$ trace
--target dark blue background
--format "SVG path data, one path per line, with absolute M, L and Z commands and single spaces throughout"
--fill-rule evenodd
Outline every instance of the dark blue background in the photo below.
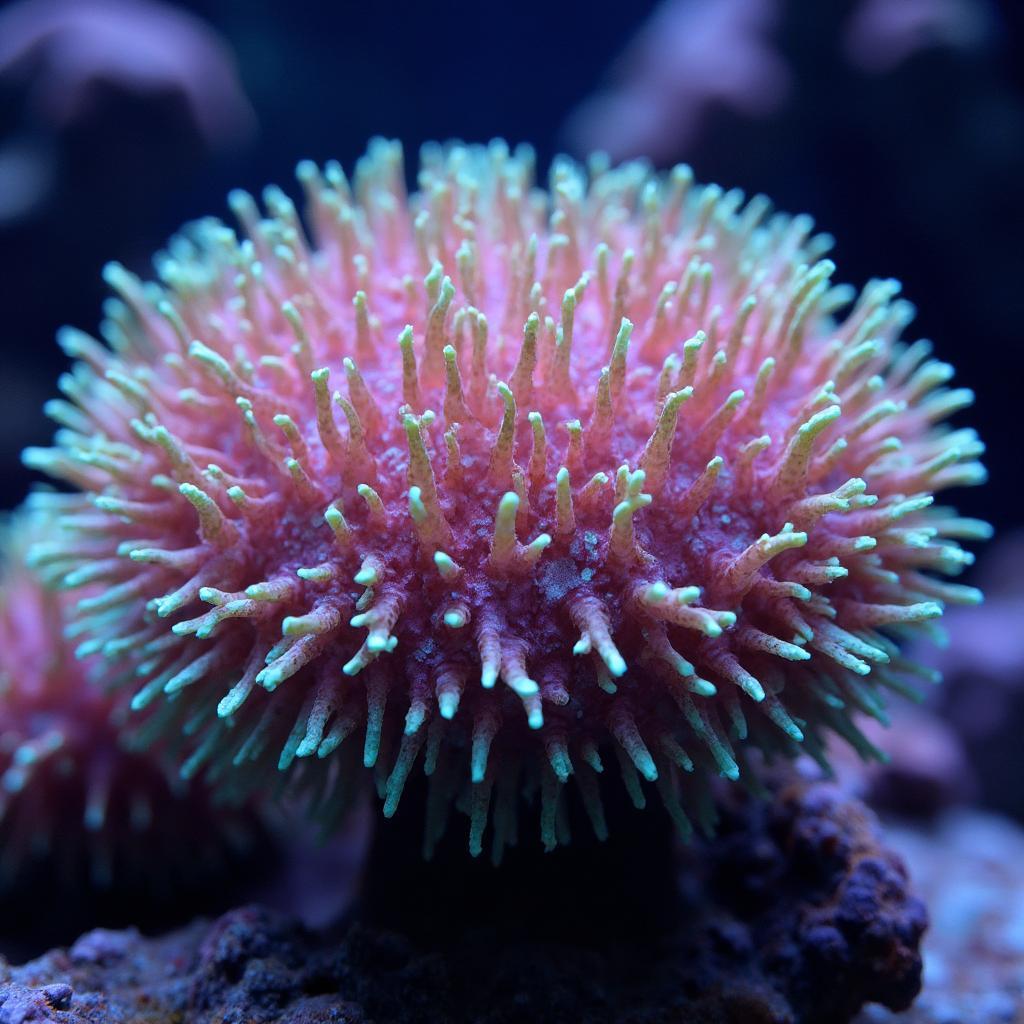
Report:
M 651 2 L 383 3 L 207 2 L 178 4 L 202 17 L 224 37 L 233 51 L 260 128 L 247 145 L 212 155 L 172 96 L 166 102 L 135 96 L 111 84 L 89 115 L 49 138 L 56 185 L 41 208 L 13 223 L 0 223 L 0 290 L 4 371 L 0 378 L 0 480 L 8 508 L 20 501 L 31 478 L 16 461 L 21 445 L 46 442 L 51 430 L 38 412 L 64 362 L 51 339 L 64 322 L 94 330 L 104 292 L 98 273 L 106 259 L 119 259 L 145 274 L 150 256 L 183 221 L 225 210 L 224 195 L 234 185 L 256 190 L 273 181 L 291 188 L 294 164 L 303 157 L 352 163 L 375 133 L 400 138 L 411 158 L 424 139 L 503 137 L 535 144 L 542 170 L 559 147 L 561 128 L 570 110 L 601 83 L 611 61 L 654 8 Z M 701 179 L 769 194 L 781 208 L 806 211 L 838 238 L 839 279 L 861 284 L 870 276 L 896 276 L 920 310 L 915 332 L 933 338 L 940 354 L 958 365 L 958 381 L 978 391 L 978 406 L 960 418 L 979 427 L 989 445 L 993 481 L 986 490 L 963 495 L 962 506 L 1003 526 L 1021 522 L 1019 420 L 1024 343 L 1024 74 L 1021 3 L 978 0 L 995 30 L 983 48 L 939 47 L 921 52 L 887 75 L 865 76 L 843 60 L 836 38 L 853 0 L 824 3 L 789 0 L 775 37 L 797 83 L 789 103 L 773 117 L 754 121 L 725 110 L 713 111 L 696 145 L 683 153 Z M 24 82 L 0 82 L 0 141 L 40 131 L 29 115 Z

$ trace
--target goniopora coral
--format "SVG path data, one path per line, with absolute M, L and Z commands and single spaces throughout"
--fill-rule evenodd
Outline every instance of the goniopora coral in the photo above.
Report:
M 260 767 L 329 761 L 332 771 L 310 772 L 327 816 L 368 766 L 391 816 L 414 767 L 429 775 L 427 850 L 438 840 L 452 805 L 470 814 L 470 850 L 478 852 L 491 819 L 495 854 L 515 838 L 518 802 L 539 793 L 541 838 L 549 849 L 567 837 L 563 790 L 572 777 L 598 836 L 606 830 L 598 777 L 613 762 L 638 807 L 649 781 L 684 834 L 689 806 L 708 824 L 707 779 L 739 776 L 747 748 L 821 758 L 829 730 L 872 755 L 853 718 L 859 712 L 884 719 L 883 692 L 908 689 L 897 638 L 978 593 L 934 575 L 957 573 L 969 559 L 956 541 L 984 537 L 985 525 L 933 506 L 933 492 L 982 480 L 976 434 L 941 423 L 972 399 L 925 343 L 899 340 L 913 312 L 892 281 L 873 281 L 860 294 L 832 284 L 827 237 L 811 235 L 811 219 L 771 214 L 767 200 L 695 185 L 686 166 L 659 177 L 643 164 L 553 163 L 548 191 L 536 187 L 528 148 L 427 146 L 414 195 L 407 195 L 399 146 L 377 140 L 349 180 L 337 164 L 298 166 L 307 206 L 305 223 L 280 189 L 229 197 L 242 234 L 212 218 L 190 225 L 156 261 L 160 283 L 143 283 L 119 265 L 109 266 L 104 344 L 69 329 L 59 339 L 76 364 L 49 410 L 62 427 L 54 449 L 27 451 L 25 461 L 84 492 L 45 498 L 67 527 L 54 552 L 68 584 L 103 584 L 77 606 L 86 648 L 121 664 L 137 710 L 164 701 L 152 719 L 191 738 L 184 773 L 205 770 L 227 786 L 265 778 Z
M 106 692 L 97 676 L 99 658 L 78 658 L 67 612 L 76 600 L 47 586 L 26 562 L 30 544 L 38 560 L 46 562 L 53 524 L 20 513 L 4 530 L 0 568 L 0 900 L 11 896 L 31 879 L 57 894 L 71 892 L 76 886 L 128 889 L 142 886 L 152 898 L 161 889 L 165 896 L 170 878 L 179 897 L 184 887 L 204 882 L 238 856 L 254 838 L 253 822 L 243 813 L 214 809 L 199 784 L 184 784 L 152 755 L 126 750 L 118 722 L 120 697 Z

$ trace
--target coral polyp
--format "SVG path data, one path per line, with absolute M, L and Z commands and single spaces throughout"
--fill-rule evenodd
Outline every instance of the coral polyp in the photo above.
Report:
M 334 761 L 335 771 L 312 774 L 327 816 L 368 766 L 391 816 L 414 768 L 430 775 L 427 849 L 437 841 L 452 805 L 470 814 L 470 848 L 478 853 L 491 820 L 495 852 L 514 839 L 519 798 L 539 794 L 541 839 L 549 849 L 567 837 L 563 790 L 572 776 L 597 835 L 606 831 L 598 776 L 613 762 L 638 807 L 649 781 L 684 834 L 693 810 L 708 824 L 707 779 L 739 776 L 749 749 L 822 758 L 830 730 L 872 754 L 854 721 L 857 712 L 884 718 L 883 692 L 908 688 L 898 637 L 939 616 L 945 603 L 977 600 L 975 590 L 938 579 L 970 561 L 957 540 L 985 536 L 985 525 L 933 506 L 933 492 L 982 480 L 976 434 L 941 424 L 972 395 L 946 386 L 952 368 L 899 337 L 914 313 L 892 281 L 873 281 L 859 294 L 832 283 L 827 236 L 813 236 L 811 219 L 772 214 L 767 201 L 696 184 L 686 166 L 658 177 L 646 165 L 554 162 L 547 192 L 534 185 L 532 152 L 503 145 L 426 147 L 415 193 L 407 196 L 399 146 L 377 140 L 349 180 L 338 165 L 298 167 L 307 202 L 305 223 L 280 189 L 229 197 L 242 234 L 211 218 L 188 227 L 156 261 L 159 283 L 145 283 L 113 264 L 103 343 L 68 329 L 60 341 L 77 365 L 49 410 L 62 427 L 55 448 L 29 450 L 25 461 L 85 493 L 49 497 L 68 527 L 57 558 L 69 585 L 103 583 L 77 607 L 88 650 L 122 662 L 136 710 L 162 700 L 152 719 L 189 735 L 185 774 L 205 770 L 229 786 L 263 778 L 262 767 Z
M 173 875 L 176 898 L 234 862 L 255 834 L 252 819 L 236 811 L 215 810 L 198 784 L 184 784 L 153 756 L 126 749 L 117 723 L 120 700 L 104 690 L 96 676 L 98 658 L 75 658 L 75 640 L 67 638 L 69 595 L 48 588 L 27 562 L 30 543 L 44 562 L 53 525 L 22 514 L 4 528 L 0 574 L 0 901 L 28 891 L 30 879 L 56 900 L 81 888 L 89 892 L 144 890 L 150 903 L 169 892 L 166 878 Z M 33 906 L 42 914 L 53 911 L 37 892 Z M 76 906 L 90 900 L 79 892 Z

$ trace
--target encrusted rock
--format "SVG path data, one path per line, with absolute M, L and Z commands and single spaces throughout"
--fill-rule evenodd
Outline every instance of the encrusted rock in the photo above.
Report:
M 8 1003 L 0 1003 L 1 1024 L 35 1020 L 97 1024 L 327 1024 L 462 1022 L 504 1024 L 582 1021 L 615 1024 L 843 1024 L 870 1000 L 898 1010 L 910 1004 L 920 984 L 918 944 L 927 919 L 922 904 L 910 894 L 901 860 L 880 844 L 872 814 L 830 783 L 789 777 L 775 784 L 775 800 L 764 803 L 732 788 L 721 806 L 718 835 L 680 851 L 680 907 L 676 925 L 665 934 L 580 935 L 576 940 L 540 941 L 518 937 L 516 921 L 478 922 L 431 944 L 352 919 L 331 933 L 309 931 L 285 914 L 252 905 L 159 939 L 144 939 L 136 931 L 88 933 L 66 953 L 58 950 L 24 966 L 0 970 Z M 594 857 L 594 886 L 601 884 L 599 855 Z

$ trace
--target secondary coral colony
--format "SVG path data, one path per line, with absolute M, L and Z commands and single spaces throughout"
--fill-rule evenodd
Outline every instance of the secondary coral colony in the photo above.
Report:
M 39 563 L 48 561 L 48 540 L 54 526 L 21 513 L 3 530 L 0 588 L 0 902 L 15 898 L 30 881 L 39 885 L 32 898 L 34 909 L 46 908 L 46 898 L 62 901 L 60 915 L 73 915 L 84 891 L 146 889 L 151 903 L 168 894 L 171 877 L 178 897 L 186 887 L 203 884 L 237 858 L 254 838 L 253 823 L 245 814 L 215 812 L 199 786 L 183 784 L 149 755 L 125 750 L 116 722 L 118 699 L 104 690 L 97 679 L 98 659 L 75 657 L 76 641 L 64 635 L 73 598 L 45 587 L 43 580 L 26 562 L 30 544 Z
M 854 724 L 857 713 L 884 719 L 883 694 L 910 687 L 898 640 L 978 592 L 937 577 L 955 574 L 970 560 L 957 541 L 984 536 L 984 525 L 933 505 L 933 492 L 982 480 L 977 435 L 942 422 L 972 400 L 926 343 L 899 340 L 913 312 L 893 281 L 873 281 L 860 293 L 833 283 L 828 241 L 805 216 L 773 215 L 766 200 L 696 184 L 686 166 L 659 177 L 642 164 L 554 162 L 547 191 L 537 186 L 529 148 L 426 146 L 414 195 L 407 195 L 399 146 L 376 140 L 349 179 L 338 165 L 300 164 L 306 219 L 280 189 L 229 197 L 241 231 L 209 218 L 187 227 L 157 259 L 158 284 L 111 264 L 102 343 L 71 329 L 59 338 L 74 364 L 49 412 L 60 425 L 55 448 L 28 450 L 25 461 L 81 492 L 37 497 L 66 527 L 46 555 L 68 585 L 102 585 L 76 606 L 85 649 L 108 658 L 151 734 L 180 735 L 185 776 L 204 771 L 229 790 L 263 785 L 276 768 L 308 787 L 317 813 L 330 819 L 369 767 L 390 817 L 414 768 L 428 775 L 426 850 L 434 846 L 453 807 L 468 813 L 471 852 L 515 842 L 519 804 L 539 802 L 540 838 L 548 849 L 568 839 L 564 792 L 573 779 L 596 834 L 605 835 L 601 774 L 617 774 L 638 807 L 650 782 L 682 833 L 713 821 L 708 780 L 739 777 L 751 750 L 824 759 L 827 733 L 835 732 L 868 756 L 876 752 Z

